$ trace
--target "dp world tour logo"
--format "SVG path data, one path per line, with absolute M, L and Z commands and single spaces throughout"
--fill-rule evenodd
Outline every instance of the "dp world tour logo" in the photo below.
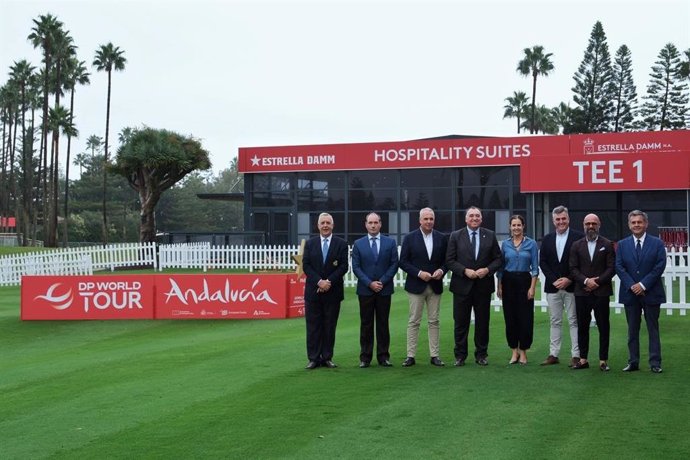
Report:
M 45 300 L 50 303 L 53 308 L 57 310 L 64 310 L 70 307 L 74 299 L 71 287 L 64 295 L 54 294 L 58 287 L 62 285 L 62 283 L 55 283 L 49 287 L 45 295 L 39 295 L 34 298 L 34 300 L 39 299 Z

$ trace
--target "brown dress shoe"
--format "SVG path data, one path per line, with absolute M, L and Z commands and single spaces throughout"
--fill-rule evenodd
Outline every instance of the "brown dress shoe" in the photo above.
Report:
M 572 357 L 571 359 L 568 367 L 573 367 L 577 364 L 579 363 L 580 359 L 579 357 Z
M 549 355 L 541 364 L 542 366 L 547 365 L 552 365 L 559 364 L 559 358 L 552 355 Z

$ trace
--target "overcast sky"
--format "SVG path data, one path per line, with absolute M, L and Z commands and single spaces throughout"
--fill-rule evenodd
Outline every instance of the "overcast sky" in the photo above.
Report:
M 612 57 L 622 43 L 631 49 L 638 96 L 646 93 L 650 70 L 664 44 L 673 42 L 680 51 L 690 48 L 690 0 L 439 1 L 429 0 L 404 1 L 382 0 L 263 1 L 259 0 L 132 1 L 116 0 L 63 1 L 0 0 L 0 85 L 5 83 L 12 62 L 26 58 L 38 68 L 41 55 L 27 40 L 36 17 L 47 12 L 57 16 L 73 36 L 79 59 L 87 62 L 92 73 L 90 86 L 77 88 L 75 114 L 80 137 L 73 145 L 73 153 L 84 151 L 86 138 L 92 134 L 104 136 L 107 77 L 91 68 L 96 48 L 110 41 L 125 51 L 126 70 L 113 73 L 110 144 L 117 146 L 117 134 L 123 127 L 144 125 L 174 130 L 199 138 L 211 155 L 214 171 L 225 169 L 240 147 L 398 141 L 454 134 L 512 136 L 516 133 L 515 119 L 502 119 L 505 98 L 520 89 L 531 96 L 531 79 L 520 76 L 515 70 L 526 46 L 541 45 L 553 55 L 554 70 L 550 76 L 538 80 L 537 103 L 552 106 L 572 100 L 573 75 L 582 59 L 595 21 L 603 23 Z

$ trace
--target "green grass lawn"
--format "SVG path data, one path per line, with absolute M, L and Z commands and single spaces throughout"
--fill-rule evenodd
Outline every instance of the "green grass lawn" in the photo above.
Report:
M 535 343 L 527 367 L 509 366 L 502 313 L 492 311 L 489 366 L 435 367 L 429 365 L 426 329 L 422 327 L 417 367 L 404 368 L 407 300 L 401 288 L 395 293 L 391 321 L 393 368 L 358 369 L 359 318 L 355 291 L 348 288 L 338 328 L 335 358 L 338 369 L 303 370 L 306 361 L 304 320 L 254 320 L 23 322 L 19 320 L 19 287 L 0 288 L 0 459 L 82 458 L 292 458 L 299 459 L 360 458 L 475 458 L 498 459 L 609 458 L 687 458 L 690 451 L 690 362 L 685 351 L 690 339 L 690 318 L 662 313 L 661 325 L 664 374 L 654 375 L 647 370 L 630 374 L 620 372 L 627 359 L 624 315 L 612 315 L 611 372 L 603 373 L 596 369 L 572 371 L 563 364 L 547 367 L 537 365 L 548 353 L 548 314 L 536 312 Z M 442 359 L 452 365 L 452 323 L 451 294 L 445 293 L 441 306 Z M 593 329 L 591 357 L 595 363 L 599 337 Z M 646 333 L 643 325 L 643 357 L 646 361 Z M 568 357 L 569 344 L 567 340 L 561 357 Z

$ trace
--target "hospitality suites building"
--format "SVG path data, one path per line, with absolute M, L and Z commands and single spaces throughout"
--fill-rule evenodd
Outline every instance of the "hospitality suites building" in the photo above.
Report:
M 267 244 L 294 244 L 317 233 L 316 223 L 319 213 L 326 211 L 334 216 L 335 233 L 351 242 L 365 234 L 364 220 L 368 212 L 375 211 L 382 216 L 382 232 L 401 242 L 404 235 L 418 227 L 418 209 L 428 206 L 435 210 L 437 230 L 447 233 L 465 226 L 464 213 L 470 205 L 483 209 L 483 226 L 495 230 L 499 239 L 507 238 L 509 215 L 520 214 L 526 217 L 528 235 L 538 240 L 552 229 L 550 210 L 560 204 L 569 207 L 572 227 L 580 228 L 585 215 L 593 211 L 602 219 L 601 234 L 615 241 L 627 235 L 627 213 L 633 209 L 642 209 L 650 215 L 650 233 L 662 235 L 669 245 L 686 246 L 690 204 L 690 130 L 496 138 L 452 136 L 414 141 L 239 148 L 239 170 L 244 173 L 245 230 L 265 232 Z

